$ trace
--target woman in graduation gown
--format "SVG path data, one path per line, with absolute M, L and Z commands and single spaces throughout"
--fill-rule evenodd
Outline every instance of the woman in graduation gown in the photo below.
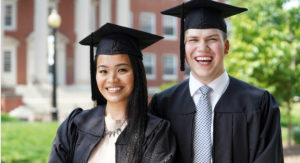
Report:
M 174 136 L 170 132 L 170 126 L 168 122 L 150 114 L 147 114 L 147 87 L 144 67 L 142 61 L 142 55 L 141 50 L 163 38 L 162 37 L 133 29 L 107 23 L 96 31 L 82 40 L 80 44 L 90 46 L 91 68 L 91 76 L 92 98 L 97 104 L 94 108 L 87 110 L 83 110 L 80 108 L 75 109 L 61 125 L 58 130 L 56 137 L 53 143 L 49 161 L 51 163 L 68 162 L 81 163 L 85 162 L 94 163 L 98 162 L 115 163 L 148 163 L 171 162 L 175 152 L 176 145 Z M 94 58 L 94 47 L 98 47 Z

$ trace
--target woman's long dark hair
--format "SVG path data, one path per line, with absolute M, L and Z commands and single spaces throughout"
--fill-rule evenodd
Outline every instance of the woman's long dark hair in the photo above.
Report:
M 143 63 L 141 58 L 140 58 L 135 55 L 128 55 L 133 69 L 134 77 L 134 87 L 132 91 L 128 100 L 126 111 L 127 116 L 128 120 L 128 125 L 126 131 L 128 140 L 127 145 L 128 143 L 127 150 L 127 161 L 125 162 L 132 163 L 137 163 L 141 162 L 143 155 L 143 149 L 144 135 L 146 126 L 147 118 L 147 106 L 148 100 L 147 83 L 145 71 Z M 106 100 L 100 92 L 99 89 L 96 94 L 96 99 L 97 105 L 101 105 L 106 104 Z M 98 54 L 94 62 L 96 66 L 96 63 Z

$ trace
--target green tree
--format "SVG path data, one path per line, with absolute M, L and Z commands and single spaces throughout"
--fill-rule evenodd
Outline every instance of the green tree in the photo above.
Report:
M 161 92 L 179 83 L 176 81 L 169 81 L 171 82 L 167 82 L 161 85 L 159 88 L 158 92 Z
M 281 106 L 288 109 L 287 111 L 288 123 L 288 143 L 290 146 L 291 138 L 291 120 L 290 116 L 291 106 L 293 102 L 293 97 L 300 95 L 300 11 L 300 7 L 289 9 L 284 8 L 283 5 L 289 0 L 253 0 L 249 1 L 241 0 L 230 0 L 230 4 L 232 4 L 245 7 L 249 9 L 248 11 L 230 19 L 230 34 L 229 34 L 231 45 L 230 52 L 230 56 L 226 57 L 226 68 L 229 73 L 234 76 L 247 81 L 255 85 L 269 90 L 275 97 Z

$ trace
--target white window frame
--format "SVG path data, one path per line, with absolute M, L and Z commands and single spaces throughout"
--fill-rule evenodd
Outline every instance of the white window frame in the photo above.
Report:
M 178 29 L 177 28 L 177 23 L 178 25 L 177 19 L 176 17 L 172 17 L 167 15 L 163 15 L 162 19 L 163 29 L 163 37 L 164 35 L 165 39 L 170 40 L 177 40 L 177 33 Z M 171 26 L 173 30 L 173 34 L 172 35 L 166 34 L 164 32 L 165 27 L 168 27 L 166 26 Z M 167 20 L 168 18 L 171 22 L 171 23 L 170 25 Z
M 3 18 L 2 16 L 3 22 L 3 26 L 4 30 L 11 31 L 13 31 L 17 29 L 17 14 L 18 10 L 17 5 L 18 0 L 5 0 L 3 6 Z M 7 5 L 11 5 L 12 9 L 12 18 L 11 22 L 12 24 L 10 25 L 6 25 L 5 22 L 6 15 L 5 17 L 6 11 L 6 7 Z
M 162 59 L 163 65 L 163 79 L 166 80 L 177 80 L 178 74 L 177 70 L 178 64 L 178 58 L 176 54 L 166 54 L 164 55 L 163 56 L 163 61 Z M 173 57 L 173 66 L 174 74 L 165 74 L 165 57 Z
M 148 74 L 146 73 L 147 80 L 150 80 L 148 79 L 152 80 L 156 78 L 156 55 L 152 53 L 144 53 L 144 54 L 143 58 L 144 57 L 143 61 L 145 69 L 146 72 L 146 66 L 148 66 L 150 66 L 152 70 L 152 74 Z M 147 64 L 149 63 L 145 63 L 146 57 L 150 57 L 151 59 L 150 63 L 149 64 L 149 65 Z
M 151 33 L 156 34 L 156 18 L 155 13 L 147 12 L 141 12 L 140 15 L 139 19 L 140 25 L 140 29 L 146 32 L 147 32 Z M 145 30 L 142 28 L 143 26 L 142 22 L 144 22 L 142 21 L 148 17 L 149 16 L 150 18 L 150 23 L 151 27 L 150 31 Z

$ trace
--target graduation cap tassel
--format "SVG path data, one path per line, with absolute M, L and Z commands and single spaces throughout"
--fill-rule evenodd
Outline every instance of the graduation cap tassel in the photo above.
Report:
M 180 62 L 181 62 L 180 66 L 180 70 L 183 71 L 185 70 L 185 52 L 184 37 L 184 3 L 182 3 L 181 14 L 181 28 L 180 43 Z
M 90 52 L 90 69 L 91 75 L 90 73 L 91 84 L 92 100 L 96 100 L 96 92 L 94 91 L 98 90 L 96 88 L 97 85 L 96 82 L 95 73 L 94 58 L 94 43 L 93 36 L 94 38 L 94 33 L 92 33 L 91 36 Z

